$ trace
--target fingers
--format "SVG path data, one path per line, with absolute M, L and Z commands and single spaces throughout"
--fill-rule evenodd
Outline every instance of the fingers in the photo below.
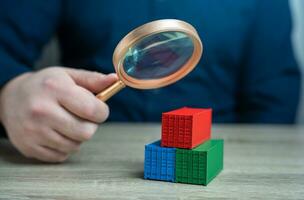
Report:
M 65 137 L 54 131 L 50 129 L 41 127 L 27 134 L 27 137 L 22 140 L 15 140 L 11 141 L 23 155 L 29 158 L 34 158 L 42 161 L 49 162 L 62 162 L 67 159 L 70 154 L 79 151 L 81 143 L 70 139 Z
M 82 70 L 66 69 L 71 75 L 64 76 L 60 78 L 52 77 L 45 78 L 42 82 L 42 86 L 45 92 L 50 95 L 55 97 L 58 102 L 70 112 L 82 118 L 96 123 L 100 123 L 106 120 L 108 116 L 109 112 L 108 106 L 103 102 L 96 98 L 92 92 L 82 86 L 77 85 L 73 82 L 72 78 L 76 79 L 79 82 L 88 84 L 92 86 L 96 83 L 91 84 L 89 77 L 93 77 L 92 80 L 99 79 L 97 80 L 102 80 L 99 87 L 104 88 L 108 86 L 107 82 L 110 80 L 110 82 L 114 80 L 116 76 L 112 75 L 107 76 L 100 74 L 86 71 Z M 104 76 L 109 78 L 95 78 L 97 77 Z
M 81 143 L 91 138 L 98 127 L 97 123 L 105 121 L 108 116 L 109 112 L 107 105 L 96 98 L 92 92 L 99 92 L 117 80 L 117 75 L 105 75 L 94 72 L 90 72 L 82 70 L 75 70 L 58 67 L 52 67 L 31 74 L 25 78 L 17 78 L 11 81 L 8 86 L 3 89 L 5 93 L 1 97 L 5 98 L 1 107 L 1 120 L 5 126 L 10 140 L 15 147 L 25 156 L 48 162 L 61 162 L 67 159 L 68 155 L 73 152 L 78 150 Z M 12 112 L 12 108 L 19 112 Z
M 61 152 L 65 154 L 69 154 L 77 152 L 80 148 L 81 142 L 78 142 L 64 136 L 57 132 L 53 130 L 48 130 L 43 136 L 43 141 L 41 141 L 41 145 L 57 151 Z
M 70 75 L 77 85 L 81 86 L 94 93 L 98 93 L 106 88 L 118 80 L 118 78 L 116 74 L 109 74 L 107 75 L 95 72 L 92 72 L 84 70 L 75 69 L 65 68 L 67 73 Z
M 63 153 L 49 148 L 42 146 L 38 145 L 33 147 L 33 153 L 29 157 L 33 158 L 46 162 L 50 162 L 57 163 L 65 161 L 68 157 L 68 154 Z
M 59 103 L 65 108 L 72 113 L 82 118 L 93 122 L 98 123 L 104 122 L 107 118 L 109 114 L 109 109 L 107 105 L 103 102 L 99 100 L 91 93 L 85 89 L 81 87 L 77 86 L 73 87 L 72 87 L 63 94 L 59 95 L 58 98 Z
M 50 108 L 50 112 L 46 119 L 45 118 L 47 124 L 54 130 L 55 130 L 63 136 L 69 139 L 79 142 L 83 142 L 88 140 L 93 136 L 96 131 L 98 127 L 98 124 L 83 120 L 66 111 L 64 108 L 57 106 L 52 107 L 54 108 Z

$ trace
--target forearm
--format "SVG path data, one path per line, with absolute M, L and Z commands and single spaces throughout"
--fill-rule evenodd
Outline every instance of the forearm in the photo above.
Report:
M 4 127 L 5 121 L 4 113 L 5 107 L 5 97 L 8 96 L 6 91 L 12 86 L 9 86 L 15 83 L 12 83 L 23 79 L 27 77 L 31 74 L 33 73 L 29 72 L 27 73 L 21 73 L 21 74 L 14 77 L 7 81 L 4 85 L 0 86 L 0 138 L 3 137 L 7 137 L 7 135 L 6 131 Z M 15 111 L 13 106 L 12 109 L 11 107 L 12 112 L 18 112 L 16 109 Z M 6 100 L 6 102 L 11 100 L 9 99 L 10 100 Z
M 60 21 L 63 2 L 59 0 L 55 0 L 46 2 L 42 1 L 27 1 L 6 0 L 1 1 L 0 12 L 0 89 L 1 99 L 7 96 L 6 90 L 6 86 L 16 78 L 25 73 L 32 71 L 32 66 L 34 66 L 35 62 L 39 57 L 43 47 L 49 40 L 57 30 Z M 4 123 L 7 130 L 7 121 L 11 122 L 11 120 L 6 120 L 4 109 L 10 111 L 10 108 L 14 112 L 21 112 L 13 107 L 6 108 L 3 102 L 0 102 L 2 104 L 0 110 L 0 137 L 5 133 L 2 126 Z M 23 98 L 18 100 L 23 101 Z M 14 95 L 13 98 L 17 98 Z M 17 7 L 13 5 L 18 5 Z

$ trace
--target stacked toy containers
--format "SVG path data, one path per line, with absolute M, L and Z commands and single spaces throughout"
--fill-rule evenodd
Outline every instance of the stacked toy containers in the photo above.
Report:
M 210 139 L 211 135 L 212 113 L 212 109 L 189 108 L 185 107 L 183 108 L 167 112 L 162 114 L 162 127 L 161 140 L 152 143 L 145 146 L 144 177 L 145 179 L 149 179 L 176 182 L 194 184 L 207 185 L 223 168 L 223 140 L 215 139 Z

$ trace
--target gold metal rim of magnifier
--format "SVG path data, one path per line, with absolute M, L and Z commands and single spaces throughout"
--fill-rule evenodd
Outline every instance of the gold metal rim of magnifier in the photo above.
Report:
M 119 79 L 118 81 L 98 94 L 97 97 L 102 101 L 106 101 L 115 94 L 127 85 L 128 86 L 139 89 L 150 89 L 163 87 L 175 82 L 182 78 L 195 68 L 201 57 L 203 50 L 203 46 L 199 37 L 194 27 L 191 25 L 183 21 L 174 19 L 164 19 L 162 20 L 158 20 L 147 23 L 135 29 L 129 33 L 119 42 L 114 51 L 113 56 L 113 63 L 114 67 Z M 144 38 L 153 34 L 164 32 L 168 32 L 169 31 L 173 31 L 182 32 L 186 34 L 191 38 L 194 45 L 194 50 L 192 55 L 188 61 L 176 72 L 166 77 L 154 80 L 153 79 L 143 80 L 138 80 L 133 78 L 126 73 L 123 68 L 123 63 L 124 57 L 129 48 L 133 46 L 136 42 Z
M 166 86 L 177 81 L 182 78 L 195 68 L 201 57 L 203 50 L 203 46 L 199 37 L 194 27 L 191 25 L 183 21 L 174 19 L 164 19 L 162 20 L 158 20 L 147 23 L 135 29 L 125 36 L 119 43 L 116 47 L 114 51 L 113 58 L 113 63 L 117 74 L 119 78 L 122 82 L 128 86 L 139 89 L 147 89 L 158 88 Z M 192 39 L 194 46 L 193 54 L 187 62 L 179 70 L 172 74 L 163 78 L 155 79 L 151 79 L 139 80 L 131 77 L 124 71 L 123 66 L 124 57 L 129 48 L 136 44 L 138 40 L 140 40 L 146 37 L 154 34 L 171 31 L 183 32 Z

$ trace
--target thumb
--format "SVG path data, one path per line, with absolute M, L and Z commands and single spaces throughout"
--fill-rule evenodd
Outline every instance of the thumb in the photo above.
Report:
M 118 79 L 117 75 L 113 73 L 106 75 L 101 73 L 84 70 L 77 69 L 65 68 L 66 71 L 74 81 L 76 84 L 80 86 L 85 88 L 93 93 L 98 93 L 100 92 L 118 80 Z

